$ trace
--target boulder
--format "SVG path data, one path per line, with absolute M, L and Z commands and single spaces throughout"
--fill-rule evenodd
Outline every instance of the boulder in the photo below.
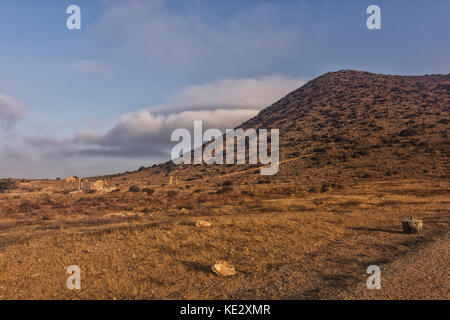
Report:
M 412 216 L 410 219 L 402 221 L 403 232 L 407 234 L 421 234 L 423 229 L 423 224 L 422 220 L 413 219 Z
M 196 222 L 195 225 L 197 227 L 211 227 L 212 225 L 211 223 L 203 220 L 200 220 Z
M 74 176 L 70 176 L 70 177 L 65 178 L 66 183 L 76 183 L 76 178 Z
M 226 261 L 216 261 L 211 268 L 214 273 L 220 276 L 232 276 L 236 274 L 235 267 L 228 262 Z

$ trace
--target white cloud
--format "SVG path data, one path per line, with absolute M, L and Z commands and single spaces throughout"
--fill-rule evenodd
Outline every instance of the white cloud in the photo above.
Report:
M 94 132 L 81 132 L 63 140 L 53 137 L 28 137 L 20 148 L 20 154 L 10 148 L 4 150 L 9 156 L 4 159 L 9 164 L 3 168 L 17 169 L 19 163 L 38 168 L 45 168 L 45 172 L 51 172 L 52 167 L 57 176 L 74 174 L 81 175 L 94 174 L 97 169 L 105 168 L 109 173 L 114 172 L 112 163 L 121 164 L 116 168 L 124 168 L 124 163 L 145 165 L 169 159 L 170 150 L 174 143 L 170 141 L 172 131 L 178 128 L 192 129 L 194 120 L 203 120 L 204 130 L 208 128 L 217 128 L 222 130 L 235 127 L 254 116 L 261 110 L 305 83 L 303 79 L 296 79 L 280 75 L 255 78 L 223 79 L 201 85 L 185 87 L 173 96 L 166 105 L 123 114 L 117 123 L 104 133 Z M 30 158 L 23 157 L 23 162 L 17 158 L 27 150 Z M 104 170 L 96 174 L 104 174 Z
M 81 152 L 88 155 L 97 154 L 124 156 L 161 155 L 168 155 L 171 144 L 170 137 L 173 130 L 180 128 L 192 129 L 194 120 L 202 120 L 205 128 L 217 128 L 222 130 L 235 127 L 256 115 L 262 109 L 270 105 L 287 94 L 305 83 L 303 79 L 296 79 L 281 75 L 275 75 L 258 78 L 225 79 L 211 82 L 204 85 L 189 86 L 181 90 L 170 99 L 171 103 L 153 108 L 144 109 L 124 114 L 118 123 L 105 134 L 101 135 L 91 134 L 79 135 L 72 141 L 86 146 Z
M 15 99 L 7 95 L 0 93 L 0 123 L 5 126 L 8 127 L 21 118 L 26 114 L 27 110 L 25 104 L 21 101 Z
M 183 89 L 173 97 L 168 105 L 151 108 L 152 112 L 165 113 L 183 110 L 207 110 L 224 108 L 225 109 L 249 109 L 258 110 L 279 99 L 300 86 L 305 82 L 301 79 L 292 78 L 282 75 L 273 75 L 264 77 L 254 78 L 222 79 L 203 85 L 189 86 Z

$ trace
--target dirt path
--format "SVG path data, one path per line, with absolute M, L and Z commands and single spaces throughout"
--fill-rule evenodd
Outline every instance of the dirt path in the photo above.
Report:
M 259 169 L 266 168 L 270 167 L 272 164 L 268 164 L 270 165 L 266 165 L 255 168 L 245 170 L 241 171 L 234 172 L 223 175 L 219 175 L 218 178 L 223 178 L 231 176 L 240 175 L 245 173 L 252 172 Z M 279 161 L 279 165 L 297 160 L 303 158 L 302 156 L 300 157 L 298 157 L 285 160 L 281 161 Z
M 381 273 L 381 290 L 368 290 L 364 281 L 356 287 L 340 294 L 335 298 L 342 299 L 404 299 L 408 300 L 413 299 L 450 299 L 449 260 L 450 239 L 448 234 L 430 243 L 426 246 L 417 250 L 411 252 L 384 266 L 380 265 Z

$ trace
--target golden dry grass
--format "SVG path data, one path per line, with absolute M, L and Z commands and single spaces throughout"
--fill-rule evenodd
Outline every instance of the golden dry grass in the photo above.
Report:
M 335 293 L 349 290 L 366 279 L 365 269 L 371 264 L 385 265 L 413 249 L 448 232 L 449 183 L 444 180 L 424 181 L 405 180 L 367 182 L 323 193 L 294 193 L 290 196 L 266 193 L 263 185 L 253 186 L 254 196 L 241 195 L 241 186 L 234 185 L 231 192 L 221 195 L 203 193 L 204 202 L 194 202 L 192 189 L 180 188 L 174 199 L 126 192 L 80 195 L 51 195 L 51 203 L 35 194 L 3 195 L 0 200 L 16 213 L 4 213 L 0 226 L 0 299 L 272 299 L 295 299 L 332 298 Z M 412 215 L 425 221 L 425 235 L 406 235 L 401 232 L 401 220 Z M 66 288 L 66 267 L 73 264 L 80 266 L 82 271 L 82 291 L 71 291 Z M 215 260 L 227 260 L 235 265 L 237 276 L 221 279 L 209 270 Z M 47 211 L 46 207 L 58 203 L 60 213 L 54 213 L 45 220 L 29 212 L 20 212 L 21 205 L 26 201 L 25 209 Z M 212 222 L 212 227 L 202 228 L 195 227 L 195 221 L 200 219 Z M 143 198 L 149 210 L 143 211 L 137 198 Z M 166 194 L 169 188 L 157 191 Z M 199 182 L 198 188 L 208 189 Z M 115 202 L 123 211 L 117 211 Z

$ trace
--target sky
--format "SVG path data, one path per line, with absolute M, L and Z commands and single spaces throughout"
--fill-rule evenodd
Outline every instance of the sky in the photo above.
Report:
M 448 74 L 450 69 L 450 0 L 423 1 L 411 0 L 382 1 L 376 0 L 269 1 L 145 0 L 7 0 L 0 3 L 0 177 L 25 178 L 53 178 L 73 175 L 82 177 L 122 172 L 168 160 L 173 143 L 169 137 L 175 128 L 191 128 L 194 120 L 203 120 L 204 126 L 222 129 L 233 128 L 308 81 L 324 73 L 344 69 L 363 70 L 378 73 L 407 75 Z M 374 4 L 381 8 L 381 30 L 369 30 L 366 25 L 368 6 Z M 77 4 L 81 10 L 81 30 L 68 30 L 66 8 Z

